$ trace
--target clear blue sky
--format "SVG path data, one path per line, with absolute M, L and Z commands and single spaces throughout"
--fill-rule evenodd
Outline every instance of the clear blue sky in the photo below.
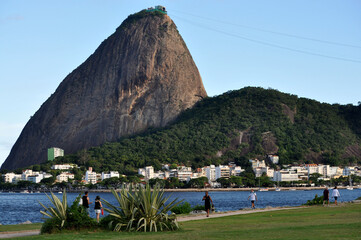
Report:
M 168 10 L 168 14 L 176 24 L 188 47 L 201 74 L 205 88 L 210 96 L 221 94 L 229 90 L 239 89 L 248 86 L 258 86 L 277 89 L 281 91 L 327 103 L 356 104 L 361 100 L 361 1 L 357 0 L 332 1 L 328 0 L 227 0 L 170 0 L 166 1 L 138 0 L 65 0 L 59 1 L 37 0 L 0 0 L 0 165 L 5 160 L 25 124 L 47 98 L 52 94 L 63 79 L 92 54 L 102 41 L 112 34 L 115 30 L 128 15 L 154 5 L 164 5 Z

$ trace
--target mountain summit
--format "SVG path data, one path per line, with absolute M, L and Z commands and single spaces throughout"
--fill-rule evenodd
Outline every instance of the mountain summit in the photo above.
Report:
M 80 150 L 117 140 L 122 137 L 139 133 L 150 127 L 163 127 L 172 121 L 184 110 L 191 107 L 199 100 L 207 95 L 197 68 L 186 45 L 170 17 L 161 11 L 148 11 L 144 10 L 128 17 L 109 38 L 104 41 L 88 59 L 65 78 L 54 93 L 47 100 L 27 123 L 3 165 L 1 169 L 13 169 L 47 161 L 47 149 L 51 147 L 58 147 L 64 149 L 65 153 L 74 153 Z

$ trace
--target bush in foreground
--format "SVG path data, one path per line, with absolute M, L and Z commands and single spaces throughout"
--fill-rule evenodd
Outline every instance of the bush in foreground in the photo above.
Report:
M 52 207 L 47 207 L 39 202 L 43 206 L 45 211 L 40 211 L 45 217 L 45 221 L 42 226 L 41 233 L 54 233 L 59 232 L 64 229 L 68 230 L 72 230 L 89 229 L 96 227 L 96 221 L 88 216 L 86 212 L 83 208 L 79 203 L 81 196 L 80 194 L 73 203 L 71 207 L 68 209 L 66 191 L 64 190 L 62 201 L 55 195 L 51 191 L 51 198 L 48 194 L 47 196 L 53 205 Z
M 157 184 L 152 191 L 148 183 L 145 188 L 140 187 L 134 191 L 131 186 L 127 189 L 123 188 L 119 194 L 113 189 L 112 192 L 120 206 L 115 206 L 103 199 L 102 200 L 107 207 L 103 209 L 108 212 L 110 216 L 103 220 L 102 225 L 107 224 L 110 229 L 114 231 L 132 231 L 153 232 L 168 230 L 175 230 L 179 229 L 175 214 L 167 214 L 170 210 L 181 202 L 176 199 L 169 203 L 166 203 L 170 197 L 164 197 L 164 190 Z

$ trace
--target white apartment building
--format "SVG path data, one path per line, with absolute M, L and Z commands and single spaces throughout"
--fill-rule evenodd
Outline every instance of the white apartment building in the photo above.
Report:
M 230 168 L 231 172 L 231 176 L 240 176 L 242 172 L 246 171 L 239 166 L 233 166 Z
M 22 176 L 22 174 L 8 173 L 6 173 L 4 177 L 4 181 L 8 183 L 16 183 L 21 180 Z
M 296 173 L 292 173 L 286 170 L 282 170 L 278 171 L 274 171 L 273 181 L 299 181 L 298 174 Z
M 56 179 L 57 182 L 68 182 L 70 178 L 71 179 L 74 179 L 74 174 L 67 172 L 63 172 L 57 176 Z
M 191 167 L 188 167 L 182 166 L 177 169 L 177 176 L 180 182 L 181 181 L 186 181 L 188 182 L 191 178 L 193 174 L 192 171 Z
M 279 156 L 275 155 L 268 155 L 268 157 L 273 164 L 278 164 L 279 162 Z
M 88 167 L 90 168 L 86 171 L 85 178 L 85 182 L 87 183 L 96 184 L 97 182 L 97 173 L 92 171 L 92 167 Z
M 154 171 L 154 170 L 153 166 L 147 166 L 144 168 L 140 168 L 138 169 L 138 173 L 139 175 L 143 175 L 145 179 L 146 180 L 147 180 L 155 178 Z
M 205 167 L 206 171 L 206 176 L 208 179 L 209 183 L 217 181 L 216 180 L 216 170 L 215 165 L 212 165 Z
M 101 180 L 102 182 L 105 178 L 106 179 L 114 177 L 120 178 L 118 177 L 120 176 L 118 171 L 111 171 L 109 172 L 102 172 L 101 176 Z
M 354 167 L 348 166 L 350 167 L 345 167 L 343 170 L 343 175 L 345 176 L 354 175 L 356 173 L 357 169 Z
M 266 164 L 264 160 L 261 160 L 261 161 L 257 159 L 249 159 L 250 164 L 251 162 L 252 168 L 262 167 L 266 167 Z
M 76 164 L 54 164 L 56 165 L 52 165 L 51 168 L 51 169 L 58 170 L 68 170 L 74 168 L 78 167 L 77 166 Z
M 330 167 L 329 170 L 330 177 L 339 177 L 343 175 L 343 170 L 345 169 L 336 166 L 334 167 Z
M 224 165 L 220 165 L 215 168 L 215 179 L 222 178 L 222 177 L 225 178 L 229 178 L 230 176 L 230 172 L 231 174 L 229 166 Z

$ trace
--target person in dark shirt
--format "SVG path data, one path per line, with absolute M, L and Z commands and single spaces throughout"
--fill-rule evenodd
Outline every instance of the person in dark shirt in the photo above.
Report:
M 325 205 L 326 201 L 328 206 L 329 204 L 329 191 L 327 186 L 326 186 L 323 192 L 323 205 Z
M 89 201 L 88 192 L 86 191 L 84 196 L 82 198 L 82 205 L 86 212 L 87 212 L 87 213 L 89 217 L 89 206 L 92 202 Z
M 98 196 L 96 196 L 95 200 L 94 204 L 95 202 L 94 210 L 95 210 L 97 222 L 99 223 L 100 214 L 102 209 L 102 204 L 100 200 L 100 197 Z
M 202 200 L 203 201 L 205 201 L 205 209 L 207 213 L 207 217 L 209 217 L 209 212 L 211 207 L 211 203 L 210 205 L 211 201 L 213 206 L 213 202 L 211 198 L 208 194 L 208 190 L 207 192 L 206 190 L 205 195 Z

